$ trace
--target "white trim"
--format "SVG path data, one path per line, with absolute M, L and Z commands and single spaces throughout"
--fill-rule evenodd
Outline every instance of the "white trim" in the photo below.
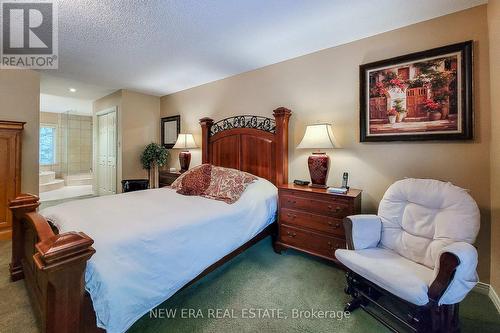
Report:
M 500 299 L 494 288 L 491 285 L 489 289 L 489 293 L 488 295 L 491 300 L 495 306 L 498 312 L 500 313 Z
M 500 313 L 500 299 L 498 295 L 492 286 L 488 284 L 480 282 L 478 282 L 472 291 L 483 295 L 487 295 L 493 303 L 499 313 Z
M 475 287 L 474 285 L 473 291 L 483 295 L 489 295 L 490 287 L 490 285 L 482 282 L 478 282 L 476 285 Z

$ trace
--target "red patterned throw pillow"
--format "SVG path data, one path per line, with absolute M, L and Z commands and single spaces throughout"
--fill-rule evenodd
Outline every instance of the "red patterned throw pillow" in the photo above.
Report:
M 257 179 L 257 177 L 248 173 L 234 169 L 213 166 L 211 170 L 211 179 L 210 184 L 201 196 L 213 199 L 223 201 L 229 204 L 231 204 L 237 201 L 245 190 L 248 185 Z
M 170 188 L 177 190 L 181 188 L 182 186 L 182 181 L 184 177 L 188 175 L 192 172 L 194 172 L 198 169 L 202 167 L 204 166 L 202 165 L 206 165 L 208 164 L 203 164 L 194 167 L 183 173 L 178 177 L 176 179 L 170 186 Z
M 179 181 L 180 185 L 176 183 L 177 193 L 185 195 L 202 195 L 209 186 L 211 182 L 211 172 L 212 166 L 209 164 L 205 164 L 194 168 L 184 173 Z

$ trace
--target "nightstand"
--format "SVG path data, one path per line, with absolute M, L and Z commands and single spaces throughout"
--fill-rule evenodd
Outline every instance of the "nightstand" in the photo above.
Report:
M 289 248 L 297 250 L 338 263 L 334 254 L 337 248 L 346 248 L 346 242 L 343 219 L 350 215 L 359 214 L 361 209 L 361 190 L 350 189 L 347 194 L 332 194 L 323 189 L 290 184 L 279 187 L 279 216 L 278 220 L 279 230 L 278 241 L 274 244 L 277 252 Z
M 172 172 L 165 170 L 160 170 L 159 173 L 159 187 L 171 186 L 170 185 L 182 174 L 179 172 Z

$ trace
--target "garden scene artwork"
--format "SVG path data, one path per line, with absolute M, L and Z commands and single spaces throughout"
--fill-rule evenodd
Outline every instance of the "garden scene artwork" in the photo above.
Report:
M 472 41 L 462 43 L 407 55 L 360 66 L 360 119 L 361 141 L 429 140 L 456 139 L 472 139 Z
M 460 106 L 458 102 L 458 63 L 460 63 L 459 54 L 449 56 L 436 58 L 382 69 L 369 71 L 369 128 L 370 134 L 402 134 L 407 133 L 412 134 L 424 132 L 460 132 Z

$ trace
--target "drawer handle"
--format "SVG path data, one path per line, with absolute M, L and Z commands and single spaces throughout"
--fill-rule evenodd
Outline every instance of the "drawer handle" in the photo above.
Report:
M 295 214 L 287 213 L 287 216 L 290 218 L 295 219 L 297 216 Z
M 336 211 L 337 213 L 341 211 L 343 209 L 339 206 L 338 205 L 335 209 L 335 213 Z M 334 208 L 330 205 L 329 204 L 328 209 L 332 210 Z
M 288 231 L 287 230 L 287 234 L 289 237 L 293 237 L 292 238 L 296 236 L 296 233 Z
M 296 202 L 297 201 L 293 200 L 288 199 L 288 203 L 291 204 L 289 203 L 293 204 L 296 204 Z
M 340 228 L 340 223 L 335 223 L 337 224 L 333 225 L 333 222 L 329 221 L 328 224 L 328 225 L 334 227 L 332 228 L 336 229 Z

